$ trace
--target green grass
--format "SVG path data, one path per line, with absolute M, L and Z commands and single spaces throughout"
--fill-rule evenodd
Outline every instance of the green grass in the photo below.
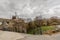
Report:
M 55 28 L 52 26 L 42 26 L 41 29 L 42 27 L 42 31 L 54 30 Z
M 56 29 L 52 26 L 42 26 L 41 28 L 43 33 L 44 32 L 45 32 L 49 30 L 53 30 Z M 31 34 L 40 34 L 40 27 L 34 29 L 32 29 L 27 33 Z

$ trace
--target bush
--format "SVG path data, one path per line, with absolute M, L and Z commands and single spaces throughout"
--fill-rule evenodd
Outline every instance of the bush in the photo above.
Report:
M 56 29 L 52 26 L 41 26 L 43 27 L 37 27 L 28 31 L 28 34 L 40 34 L 40 28 L 42 29 L 42 33 L 43 33 L 49 30 L 53 30 Z

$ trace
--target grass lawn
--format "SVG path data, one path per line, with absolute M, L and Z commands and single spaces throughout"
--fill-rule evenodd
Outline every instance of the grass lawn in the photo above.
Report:
M 42 27 L 42 31 L 54 30 L 55 28 L 52 26 L 42 26 L 41 29 Z
M 44 32 L 45 32 L 49 30 L 53 30 L 56 29 L 52 26 L 42 26 L 41 28 L 43 33 Z M 40 34 L 40 27 L 36 27 L 38 28 L 32 29 L 27 33 L 32 34 L 36 34 L 34 33 L 39 34 Z

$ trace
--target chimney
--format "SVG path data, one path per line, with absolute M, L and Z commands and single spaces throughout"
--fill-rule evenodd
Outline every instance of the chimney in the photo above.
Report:
M 12 16 L 12 19 L 16 19 L 16 16 Z

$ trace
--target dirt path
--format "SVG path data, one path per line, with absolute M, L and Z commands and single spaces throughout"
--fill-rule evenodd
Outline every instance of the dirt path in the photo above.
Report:
M 60 33 L 56 33 L 58 34 L 54 34 L 50 36 L 51 35 L 29 35 L 22 39 L 19 40 L 60 40 Z
M 25 37 L 26 36 L 20 33 L 10 32 L 4 31 L 0 31 L 0 40 L 16 40 L 22 38 L 23 38 Z
M 32 35 L 19 33 L 11 32 L 4 31 L 0 31 L 0 40 L 60 40 L 60 33 L 54 34 L 50 36 L 51 35 Z

